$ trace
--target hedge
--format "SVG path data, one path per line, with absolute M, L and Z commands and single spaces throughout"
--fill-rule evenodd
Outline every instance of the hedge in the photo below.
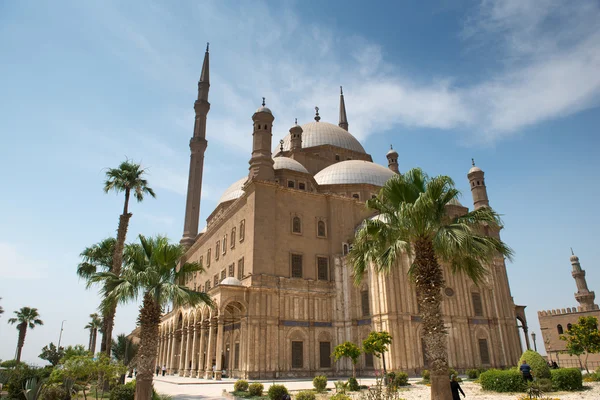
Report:
M 519 361 L 518 368 L 521 365 L 523 360 L 525 360 L 532 370 L 532 374 L 534 378 L 551 378 L 550 369 L 547 364 L 546 360 L 538 353 L 532 350 L 528 350 L 524 352 Z
M 551 370 L 552 384 L 554 389 L 559 390 L 564 390 L 568 391 L 581 390 L 583 387 L 583 378 L 580 370 L 576 368 L 561 368 L 559 369 Z
M 526 388 L 526 384 L 520 372 L 514 369 L 508 370 L 502 370 L 492 369 L 480 374 L 479 380 L 483 390 L 498 392 L 523 392 Z

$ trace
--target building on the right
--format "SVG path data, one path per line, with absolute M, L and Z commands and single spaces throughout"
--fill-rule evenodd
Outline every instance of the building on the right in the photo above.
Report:
M 571 356 L 566 353 L 566 341 L 560 340 L 560 336 L 570 330 L 572 325 L 577 323 L 580 317 L 594 316 L 600 320 L 600 310 L 598 305 L 594 303 L 595 297 L 595 293 L 589 290 L 586 281 L 586 272 L 582 269 L 578 257 L 571 251 L 572 276 L 576 281 L 577 291 L 574 296 L 579 304 L 577 307 L 539 311 L 538 316 L 544 344 L 549 361 L 556 361 L 560 367 L 581 367 L 580 360 L 575 356 Z M 590 354 L 588 360 L 588 366 L 595 368 L 600 366 L 600 354 Z

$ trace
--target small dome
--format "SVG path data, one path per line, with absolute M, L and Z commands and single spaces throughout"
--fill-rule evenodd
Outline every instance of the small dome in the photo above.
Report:
M 242 285 L 241 281 L 234 277 L 228 277 L 224 279 L 219 283 L 222 285 L 238 286 L 242 286 Z
M 475 166 L 473 166 L 469 171 L 468 173 L 470 174 L 476 172 L 482 172 L 482 171 L 479 167 Z
M 274 170 L 285 169 L 305 173 L 309 173 L 307 169 L 303 165 L 297 161 L 291 158 L 285 157 L 274 157 Z
M 450 205 L 464 207 L 456 198 L 454 198 L 450 200 L 447 204 L 448 205 Z
M 219 200 L 218 204 L 232 200 L 234 200 L 240 197 L 244 194 L 243 187 L 246 181 L 247 181 L 247 177 L 244 177 L 231 185 L 223 194 Z
M 351 184 L 370 184 L 378 186 L 383 186 L 391 177 L 397 174 L 385 167 L 371 162 L 359 160 L 349 160 L 334 164 L 322 170 L 314 176 L 316 182 L 320 185 Z
M 573 262 L 579 262 L 579 258 L 575 255 L 571 255 L 573 256 L 570 256 L 570 261 Z
M 254 112 L 257 113 L 262 113 L 260 112 L 268 113 L 272 115 L 272 113 L 270 109 L 265 106 L 261 106 Z
M 398 153 L 391 147 L 389 151 L 386 153 L 386 157 L 395 156 L 397 157 L 398 155 Z
M 347 131 L 336 125 L 325 122 L 311 122 L 300 126 L 303 130 L 302 139 L 302 148 L 309 148 L 327 144 L 361 153 L 366 153 L 359 141 Z M 289 133 L 283 140 L 283 145 L 284 151 L 290 150 L 291 146 L 291 137 Z M 274 150 L 276 154 L 279 150 L 278 145 Z

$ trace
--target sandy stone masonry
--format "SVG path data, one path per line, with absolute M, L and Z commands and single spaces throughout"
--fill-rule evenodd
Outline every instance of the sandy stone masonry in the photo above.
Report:
M 182 243 L 188 248 L 183 260 L 200 261 L 206 270 L 185 283 L 191 288 L 209 293 L 217 307 L 177 308 L 162 317 L 157 364 L 166 366 L 169 374 L 208 379 L 221 379 L 224 372 L 229 377 L 259 379 L 350 375 L 352 368 L 348 360 L 334 363 L 330 356 L 334 347 L 345 341 L 362 342 L 372 330 L 388 330 L 394 339 L 385 361 L 388 370 L 403 370 L 414 376 L 427 366 L 423 353 L 420 318 L 414 287 L 406 274 L 412 261 L 404 254 L 389 275 L 376 274 L 372 268 L 359 288 L 354 285 L 346 257 L 356 230 L 366 219 L 375 216 L 365 208 L 365 201 L 374 196 L 387 180 L 399 172 L 398 152 L 392 149 L 386 155 L 388 167 L 378 165 L 350 133 L 343 93 L 340 93 L 340 112 L 338 125 L 321 121 L 318 108 L 313 122 L 293 125 L 281 143 L 272 141 L 277 119 L 264 101 L 252 116 L 253 145 L 247 175 L 231 186 L 210 215 L 205 229 L 198 233 L 198 224 L 206 130 L 209 78 L 207 48 L 196 104 L 196 119 L 192 142 L 201 141 L 203 146 L 191 145 L 190 174 Z M 449 268 L 444 267 L 446 285 L 442 307 L 447 328 L 450 365 L 460 370 L 481 366 L 500 367 L 515 365 L 522 351 L 516 320 L 527 330 L 524 306 L 515 306 L 511 295 L 504 259 L 498 257 L 489 267 L 490 273 L 478 287 L 465 276 L 451 274 Z M 467 175 L 475 208 L 490 206 L 483 172 L 473 164 Z M 371 375 L 382 366 L 380 360 L 362 355 L 358 365 L 360 375 Z M 456 202 L 447 206 L 449 216 L 467 214 L 468 208 Z M 499 232 L 487 230 L 483 234 L 499 237 Z

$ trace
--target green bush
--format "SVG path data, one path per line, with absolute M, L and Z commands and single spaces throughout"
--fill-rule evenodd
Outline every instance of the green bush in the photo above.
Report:
M 533 377 L 538 378 L 544 378 L 551 379 L 550 369 L 547 364 L 546 360 L 538 353 L 532 350 L 526 350 L 520 358 L 518 366 L 520 366 L 523 360 L 527 361 L 531 368 Z
M 289 393 L 287 389 L 284 385 L 280 385 L 276 384 L 271 386 L 268 391 L 268 397 L 272 400 L 282 400 L 284 395 Z
M 47 377 L 43 369 L 31 368 L 26 364 L 20 363 L 13 368 L 10 372 L 10 375 L 7 382 L 7 391 L 10 399 L 22 400 L 26 400 L 23 389 L 28 379 L 35 378 L 42 379 Z
M 536 382 L 540 390 L 544 393 L 553 391 L 553 387 L 552 380 L 550 379 L 545 378 L 541 378 L 536 380 Z
M 466 372 L 467 375 L 469 379 L 476 379 L 478 378 L 480 374 L 479 370 L 475 369 L 468 369 Z
M 244 380 L 237 380 L 234 385 L 234 391 L 241 391 L 243 392 L 247 391 L 249 386 L 248 381 Z
M 315 376 L 313 380 L 313 385 L 317 391 L 318 392 L 322 392 L 326 389 L 328 380 L 327 381 L 327 377 L 323 375 Z M 306 399 L 309 400 L 311 399 Z
M 248 387 L 248 393 L 252 396 L 262 396 L 264 387 L 263 384 L 259 383 L 250 383 Z M 269 389 L 269 398 L 270 396 L 271 391 Z M 273 398 L 270 399 L 274 400 Z M 278 385 L 273 385 L 276 386 Z
M 399 371 L 395 373 L 395 377 L 393 383 L 395 387 L 405 386 L 408 385 L 408 374 L 404 372 L 400 371 Z
M 600 381 L 600 374 L 597 372 L 593 373 L 585 374 L 583 376 L 583 381 L 586 382 L 596 382 Z
M 300 391 L 295 397 L 296 400 L 316 400 L 316 397 L 314 392 L 312 391 Z
M 130 382 L 123 385 L 119 385 L 113 388 L 110 392 L 109 400 L 133 400 L 135 396 L 135 383 Z
M 67 393 L 64 387 L 56 385 L 50 385 L 45 387 L 42 391 L 41 398 L 44 400 L 63 400 L 67 397 Z
M 449 366 L 448 371 L 449 376 L 454 375 L 457 377 L 458 377 L 458 373 L 454 368 L 450 367 Z
M 352 399 L 348 396 L 342 393 L 337 393 L 329 398 L 329 400 L 350 400 Z
M 421 375 L 423 379 L 423 380 L 428 381 L 430 380 L 430 374 L 429 370 L 426 369 L 422 371 Z
M 499 392 L 522 392 L 526 389 L 526 384 L 520 372 L 514 369 L 508 370 L 502 370 L 492 369 L 480 374 L 479 380 L 483 390 Z
M 355 377 L 350 377 L 348 380 L 348 390 L 351 391 L 359 391 L 360 389 L 358 382 Z
M 18 362 L 15 360 L 7 360 L 0 363 L 0 367 L 7 368 L 13 368 L 19 365 L 24 365 L 26 364 L 22 362 Z
M 348 382 L 340 381 L 336 381 L 335 383 L 336 393 L 340 393 L 345 394 L 348 387 Z
M 557 390 L 564 390 L 568 391 L 581 390 L 583 387 L 583 377 L 580 370 L 576 368 L 559 368 L 561 369 L 551 370 L 552 384 L 553 388 Z

